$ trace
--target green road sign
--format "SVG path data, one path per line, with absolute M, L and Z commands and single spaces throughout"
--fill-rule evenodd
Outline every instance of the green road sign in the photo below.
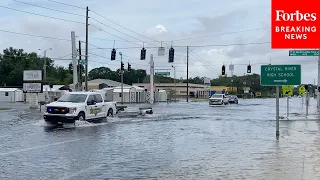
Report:
M 86 61 L 84 60 L 78 60 L 78 64 L 86 65 Z
M 170 76 L 170 72 L 156 72 L 155 75 L 158 76 Z
M 301 65 L 262 65 L 261 68 L 260 84 L 263 86 L 273 86 L 292 85 L 300 85 L 301 83 Z
M 319 50 L 289 50 L 289 56 L 319 56 Z

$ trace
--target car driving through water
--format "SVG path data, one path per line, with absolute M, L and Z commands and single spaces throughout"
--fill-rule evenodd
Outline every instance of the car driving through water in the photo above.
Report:
M 213 94 L 209 99 L 209 105 L 225 105 L 229 104 L 229 100 L 226 96 L 225 94 Z
M 229 103 L 232 104 L 238 104 L 238 97 L 235 95 L 229 95 L 227 96 L 229 99 Z

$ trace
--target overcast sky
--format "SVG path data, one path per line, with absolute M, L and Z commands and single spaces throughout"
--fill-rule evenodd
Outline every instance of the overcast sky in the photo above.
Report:
M 217 78 L 221 73 L 221 67 L 224 63 L 227 67 L 227 74 L 231 74 L 228 68 L 232 62 L 235 68 L 233 75 L 243 75 L 249 62 L 252 66 L 252 72 L 260 74 L 260 65 L 266 64 L 302 64 L 302 83 L 313 83 L 317 76 L 317 57 L 288 57 L 288 50 L 272 50 L 270 43 L 270 0 L 226 0 L 222 1 L 202 0 L 190 0 L 186 1 L 178 0 L 173 1 L 165 0 L 160 1 L 150 0 L 119 0 L 115 1 L 95 0 L 56 0 L 56 1 L 74 5 L 84 8 L 88 6 L 90 10 L 89 15 L 89 69 L 104 66 L 109 67 L 114 70 L 120 67 L 120 57 L 118 52 L 122 52 L 124 61 L 132 63 L 132 68 L 146 69 L 149 73 L 149 62 L 150 54 L 154 55 L 156 71 L 169 71 L 173 74 L 172 65 L 176 66 L 176 78 L 186 77 L 186 46 L 190 46 L 189 61 L 189 76 L 205 76 L 211 78 Z M 35 5 L 67 12 L 63 13 L 49 10 L 11 0 L 0 0 L 0 6 L 7 7 L 33 13 L 29 14 L 8 9 L 1 7 L 0 16 L 0 49 L 10 47 L 26 49 L 24 51 L 42 53 L 38 48 L 45 49 L 51 48 L 54 50 L 46 52 L 48 57 L 57 58 L 62 57 L 66 59 L 71 58 L 71 44 L 69 40 L 71 36 L 71 31 L 75 31 L 78 40 L 85 40 L 85 9 L 68 6 L 47 0 L 21 0 L 22 2 L 31 3 Z M 175 49 L 175 63 L 168 64 L 168 48 L 165 56 L 158 56 L 156 47 L 160 46 L 162 40 L 163 46 L 168 47 L 172 44 Z M 117 61 L 111 61 L 109 48 L 113 48 L 114 40 L 117 51 Z M 140 52 L 143 42 L 147 50 L 147 60 L 139 60 Z M 10 31 L 20 33 L 64 39 L 60 40 L 8 33 L 2 31 Z M 56 60 L 55 63 L 65 66 L 71 61 L 67 60 Z M 40 16 L 36 14 L 55 17 L 56 19 Z M 249 45 L 236 45 L 234 44 L 258 43 Z M 70 20 L 75 22 L 62 21 L 58 19 Z M 110 21 L 116 22 L 120 27 Z M 86 47 L 83 43 L 82 50 Z

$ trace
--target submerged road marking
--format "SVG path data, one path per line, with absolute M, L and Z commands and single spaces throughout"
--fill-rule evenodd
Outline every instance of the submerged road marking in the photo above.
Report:
M 10 135 L 2 135 L 4 136 L 0 136 L 0 138 L 4 138 L 12 136 Z
M 83 173 L 88 172 L 86 171 L 97 169 L 105 165 L 97 165 L 95 166 L 91 166 L 87 168 L 81 170 L 71 174 L 67 176 L 65 176 L 61 178 L 59 178 L 59 180 L 63 180 L 72 178 L 73 177 L 78 176 Z
M 77 141 L 84 139 L 91 138 L 89 137 L 84 137 L 86 138 L 81 138 L 67 141 L 59 142 L 45 145 L 41 146 L 37 146 L 29 148 L 23 149 L 18 150 L 4 153 L 0 153 L 0 156 L 8 155 L 16 153 L 24 152 L 37 149 L 43 148 L 47 147 L 52 146 L 63 144 L 69 143 Z

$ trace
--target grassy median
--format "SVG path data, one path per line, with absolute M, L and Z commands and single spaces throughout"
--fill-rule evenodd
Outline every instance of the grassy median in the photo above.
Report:
M 2 110 L 9 110 L 9 108 L 0 108 L 0 112 Z

